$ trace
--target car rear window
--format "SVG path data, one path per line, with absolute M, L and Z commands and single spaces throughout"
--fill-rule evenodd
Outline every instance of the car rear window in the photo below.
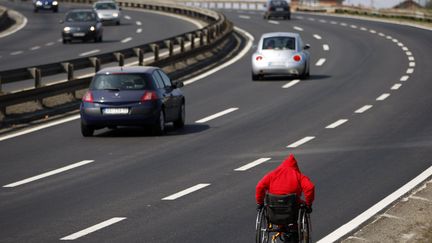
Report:
M 118 90 L 139 90 L 152 89 L 151 84 L 151 78 L 144 74 L 100 74 L 96 75 L 91 83 L 90 88 L 92 90 L 109 90 L 113 89 Z
M 269 38 L 264 38 L 263 43 L 262 49 L 265 50 L 294 50 L 296 49 L 296 45 L 295 38 L 293 37 L 267 37 Z
M 270 4 L 272 7 L 284 7 L 288 6 L 288 3 L 285 1 L 271 1 Z

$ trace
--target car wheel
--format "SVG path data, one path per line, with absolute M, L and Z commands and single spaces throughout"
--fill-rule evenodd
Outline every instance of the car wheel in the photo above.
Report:
M 120 25 L 120 21 L 118 21 L 117 20 L 116 25 Z
M 180 108 L 178 119 L 175 121 L 174 122 L 174 126 L 177 128 L 183 128 L 185 124 L 185 104 L 183 103 Z
M 157 120 L 153 130 L 155 135 L 163 135 L 165 132 L 165 117 L 163 109 L 161 109 L 160 113 L 159 111 L 159 116 Z
M 53 11 L 53 12 L 57 13 L 58 12 L 58 8 L 54 8 Z
M 82 123 L 81 124 L 81 130 L 82 136 L 86 137 L 90 137 L 93 136 L 94 132 L 94 129 L 93 128 Z
M 102 35 L 98 38 L 98 42 L 102 42 L 103 39 Z
M 252 80 L 255 81 L 259 80 L 260 78 L 260 76 L 258 75 L 254 75 L 256 74 L 252 73 Z

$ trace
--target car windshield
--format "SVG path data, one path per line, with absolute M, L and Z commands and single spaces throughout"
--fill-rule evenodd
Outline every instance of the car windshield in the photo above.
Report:
M 293 37 L 267 37 L 269 38 L 264 38 L 262 48 L 264 50 L 295 50 L 295 38 Z
M 97 19 L 96 15 L 92 12 L 84 11 L 86 12 L 71 12 L 67 14 L 66 18 L 66 22 L 85 22 L 96 21 Z
M 107 2 L 105 3 L 96 3 L 95 5 L 95 9 L 100 10 L 114 10 L 116 9 L 116 5 L 115 3 Z
M 285 1 L 271 1 L 270 4 L 272 7 L 284 7 L 288 5 L 289 4 Z
M 139 90 L 150 89 L 151 79 L 147 75 L 143 74 L 101 74 L 95 76 L 90 86 L 90 90 Z

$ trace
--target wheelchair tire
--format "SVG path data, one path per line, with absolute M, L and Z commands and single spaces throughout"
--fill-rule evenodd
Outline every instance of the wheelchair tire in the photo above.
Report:
M 256 222 L 256 243 L 268 243 L 269 241 L 268 221 L 267 218 L 266 214 L 266 210 L 263 208 L 258 212 Z
M 298 227 L 299 225 L 299 242 L 303 243 L 307 243 L 311 242 L 311 224 L 310 215 L 307 213 L 303 209 L 301 210 L 300 211 L 299 221 L 300 220 Z

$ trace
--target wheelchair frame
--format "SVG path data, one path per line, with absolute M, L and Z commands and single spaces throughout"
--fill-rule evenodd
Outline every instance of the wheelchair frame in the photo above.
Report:
M 290 234 L 290 232 L 285 231 L 281 229 L 281 227 L 271 224 L 269 221 L 267 213 L 267 208 L 263 207 L 258 211 L 256 221 L 256 243 L 277 243 L 279 238 L 281 242 L 284 234 Z M 306 212 L 306 205 L 301 204 L 299 210 L 297 222 L 297 229 L 299 242 L 304 243 L 311 243 L 311 231 L 312 233 L 310 214 Z M 287 228 L 285 224 L 283 228 Z

